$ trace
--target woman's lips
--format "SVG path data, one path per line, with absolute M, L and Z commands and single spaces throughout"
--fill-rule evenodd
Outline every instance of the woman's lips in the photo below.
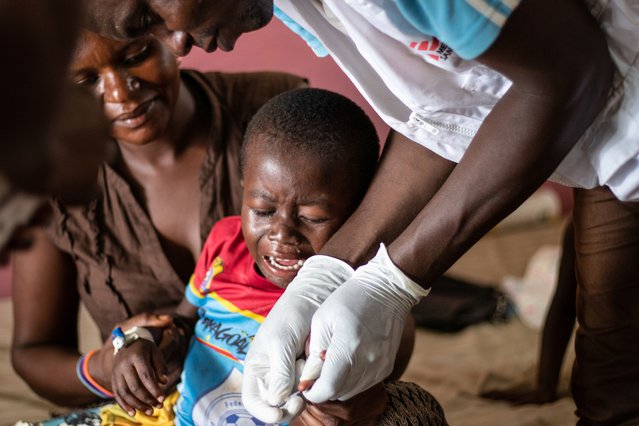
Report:
M 138 127 L 146 122 L 150 116 L 153 109 L 156 103 L 156 97 L 150 100 L 139 105 L 133 110 L 120 115 L 113 120 L 114 124 L 118 125 L 119 127 L 123 127 L 132 129 Z

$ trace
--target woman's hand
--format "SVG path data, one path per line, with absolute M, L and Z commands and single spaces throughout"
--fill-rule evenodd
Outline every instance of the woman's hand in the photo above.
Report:
M 329 401 L 317 404 L 307 402 L 305 410 L 291 422 L 291 426 L 318 426 L 345 425 L 372 426 L 376 425 L 378 420 L 385 411 L 388 403 L 387 395 L 382 383 L 380 383 L 346 401 Z

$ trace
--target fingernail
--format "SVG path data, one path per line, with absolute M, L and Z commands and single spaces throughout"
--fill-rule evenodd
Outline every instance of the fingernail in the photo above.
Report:
M 128 415 L 132 417 L 136 416 L 135 415 L 135 411 L 133 410 L 129 411 L 128 410 Z
M 158 400 L 161 404 L 163 402 L 165 398 L 164 396 L 160 396 L 158 399 Z
M 145 412 L 145 413 L 147 416 L 151 416 L 153 414 L 153 410 L 151 409 L 147 409 Z
M 163 314 L 159 315 L 159 318 L 164 319 L 170 319 L 171 317 L 170 315 L 166 314 Z

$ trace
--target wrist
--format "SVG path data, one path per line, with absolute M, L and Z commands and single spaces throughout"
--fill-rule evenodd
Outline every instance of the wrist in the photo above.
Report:
M 334 257 L 319 254 L 311 256 L 307 259 L 296 277 L 317 277 L 311 281 L 301 280 L 295 280 L 292 282 L 307 282 L 312 284 L 316 279 L 320 279 L 325 284 L 337 287 L 349 279 L 355 271 L 354 268 L 344 261 Z
M 76 365 L 76 374 L 78 379 L 88 391 L 103 399 L 108 399 L 113 398 L 113 394 L 110 390 L 110 381 L 105 381 L 96 377 L 99 376 L 95 367 L 100 364 L 99 355 L 105 351 L 97 350 L 92 350 L 78 359 Z
M 147 340 L 155 344 L 156 340 L 151 332 L 147 328 L 143 327 L 134 326 L 124 331 L 119 325 L 112 330 L 112 344 L 114 348 L 114 356 L 122 349 L 139 339 Z
M 99 384 L 107 389 L 111 389 L 111 373 L 113 361 L 113 355 L 111 351 L 102 349 L 91 351 L 85 355 L 89 355 L 92 351 L 93 355 L 88 357 L 87 366 L 88 374 Z
M 368 264 L 363 266 L 362 269 L 369 265 L 368 269 L 372 269 L 376 274 L 383 274 L 388 278 L 388 282 L 395 286 L 408 296 L 414 300 L 414 304 L 418 303 L 421 298 L 426 296 L 430 293 L 430 288 L 424 288 L 402 271 L 392 260 L 384 243 L 381 243 L 378 251 L 374 258 Z

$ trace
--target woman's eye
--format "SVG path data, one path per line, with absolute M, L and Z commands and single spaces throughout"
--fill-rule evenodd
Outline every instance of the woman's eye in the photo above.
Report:
M 80 76 L 75 78 L 74 83 L 79 86 L 93 86 L 97 83 L 99 79 L 99 75 L 90 74 L 92 75 L 86 75 Z
M 124 60 L 124 64 L 127 66 L 134 66 L 139 64 L 145 60 L 150 55 L 151 51 L 151 47 L 147 44 L 140 49 L 131 54 L 127 55 Z

